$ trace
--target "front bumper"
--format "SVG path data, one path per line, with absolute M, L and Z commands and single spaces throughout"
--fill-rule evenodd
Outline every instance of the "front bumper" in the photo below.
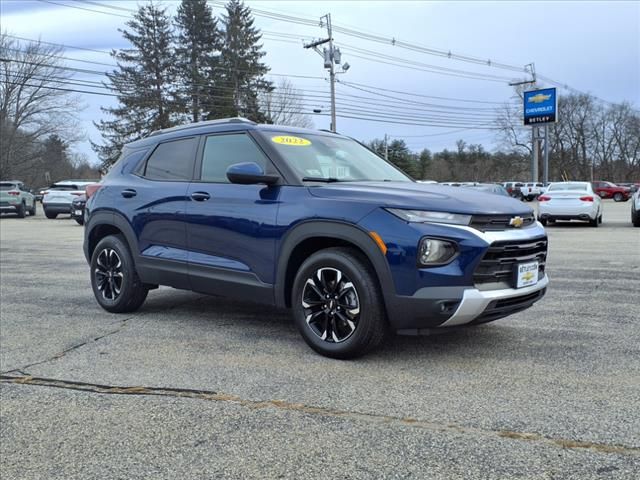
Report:
M 549 282 L 548 276 L 544 275 L 536 285 L 518 289 L 512 288 L 482 291 L 475 288 L 468 288 L 454 292 L 450 288 L 448 298 L 444 291 L 436 292 L 431 289 L 427 289 L 423 292 L 419 292 L 407 306 L 406 314 L 411 317 L 415 328 L 403 328 L 396 330 L 399 335 L 420 335 L 433 333 L 438 330 L 466 325 L 485 323 L 499 319 L 529 308 L 544 296 Z M 437 295 L 438 299 L 427 297 Z

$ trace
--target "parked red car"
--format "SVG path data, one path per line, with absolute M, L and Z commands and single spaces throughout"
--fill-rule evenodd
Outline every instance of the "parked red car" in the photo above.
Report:
M 630 188 L 626 187 L 622 187 L 606 181 L 599 181 L 595 182 L 592 182 L 593 190 L 597 194 L 602 198 L 613 198 L 617 202 L 626 201 L 630 198 L 632 193 Z

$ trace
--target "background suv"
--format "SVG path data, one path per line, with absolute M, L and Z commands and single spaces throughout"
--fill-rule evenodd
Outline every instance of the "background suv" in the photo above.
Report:
M 161 131 L 129 144 L 95 193 L 89 191 L 85 212 L 85 255 L 90 264 L 91 284 L 98 303 L 109 312 L 127 312 L 139 308 L 151 288 L 162 285 L 290 308 L 303 338 L 314 350 L 337 359 L 358 356 L 380 344 L 389 330 L 405 334 L 425 334 L 435 328 L 484 323 L 527 308 L 544 295 L 548 281 L 545 272 L 547 237 L 529 207 L 514 199 L 478 192 L 460 199 L 460 189 L 438 185 L 419 184 L 356 141 L 338 134 L 252 123 L 242 118 L 194 124 Z
M 4 181 L 0 183 L 0 213 L 16 213 L 19 218 L 24 218 L 27 212 L 32 216 L 36 214 L 36 202 L 35 197 L 31 192 L 29 188 L 20 181 Z
M 91 181 L 77 180 L 68 180 L 55 183 L 48 188 L 45 193 L 42 200 L 43 210 L 47 219 L 54 219 L 60 214 L 70 214 L 73 200 L 78 196 L 84 195 L 86 186 L 95 183 Z

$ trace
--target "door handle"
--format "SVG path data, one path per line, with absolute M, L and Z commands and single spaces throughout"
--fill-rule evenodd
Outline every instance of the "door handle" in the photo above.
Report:
M 121 194 L 124 198 L 130 198 L 136 196 L 137 194 L 136 190 L 130 189 L 126 189 L 122 191 Z
M 194 192 L 191 194 L 191 198 L 196 201 L 205 201 L 210 199 L 210 195 L 208 193 L 204 192 Z

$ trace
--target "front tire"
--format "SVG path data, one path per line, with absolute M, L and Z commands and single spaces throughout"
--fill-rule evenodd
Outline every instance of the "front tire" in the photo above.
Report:
M 340 247 L 318 251 L 307 259 L 300 267 L 294 281 L 292 293 L 292 304 L 295 323 L 307 344 L 314 350 L 322 355 L 333 358 L 346 359 L 358 357 L 374 349 L 382 343 L 387 333 L 387 320 L 381 292 L 376 274 L 366 258 L 355 249 Z
M 623 194 L 619 192 L 618 192 L 614 194 L 613 198 L 615 202 L 619 202 L 623 201 Z
M 132 312 L 138 309 L 144 302 L 148 293 L 148 289 L 139 279 L 128 245 L 121 235 L 110 235 L 100 241 L 93 252 L 91 260 L 91 282 L 95 298 L 100 306 L 109 312 L 118 313 Z
M 548 221 L 546 218 L 540 218 L 539 220 L 542 225 L 545 226 L 547 225 Z
M 640 227 L 640 210 L 638 211 L 632 212 L 632 223 L 634 227 Z
M 84 218 L 83 216 L 81 217 L 73 217 L 76 222 L 80 225 L 84 225 Z

